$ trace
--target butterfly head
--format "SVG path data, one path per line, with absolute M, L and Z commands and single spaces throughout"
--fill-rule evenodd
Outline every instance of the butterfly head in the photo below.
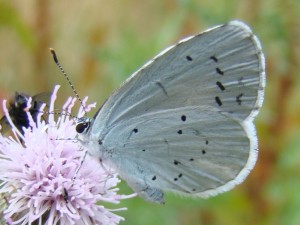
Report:
M 90 136 L 91 129 L 90 129 L 93 125 L 93 121 L 95 120 L 87 117 L 82 117 L 77 120 L 76 128 L 75 126 L 76 131 L 79 135 L 79 139 L 78 139 L 82 146 L 89 154 L 90 155 L 100 158 L 100 162 L 101 160 L 102 155 L 100 155 L 103 150 L 102 149 L 101 140 L 98 138 L 95 139 Z
M 92 121 L 92 119 L 87 117 L 81 117 L 83 118 L 79 118 L 76 125 L 76 129 L 77 133 L 82 134 L 86 134 L 88 131 L 91 125 Z

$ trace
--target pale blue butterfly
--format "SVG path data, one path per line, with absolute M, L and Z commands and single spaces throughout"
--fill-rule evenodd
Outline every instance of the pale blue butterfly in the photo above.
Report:
M 227 24 L 215 27 L 197 35 L 185 39 L 163 51 L 125 81 L 118 90 L 109 97 L 96 114 L 93 119 L 81 118 L 76 128 L 83 136 L 82 142 L 89 152 L 114 168 L 133 190 L 146 200 L 153 202 L 164 203 L 164 191 L 169 191 L 190 196 L 208 197 L 231 189 L 245 179 L 256 163 L 258 147 L 255 127 L 253 121 L 262 105 L 265 83 L 265 61 L 260 42 L 247 25 L 239 21 L 232 21 Z

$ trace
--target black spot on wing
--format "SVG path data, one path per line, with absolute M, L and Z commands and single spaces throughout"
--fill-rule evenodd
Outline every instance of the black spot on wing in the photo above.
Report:
M 220 106 L 222 106 L 222 102 L 220 98 L 217 96 L 215 98 L 216 103 Z
M 186 117 L 187 116 L 183 115 L 182 114 L 181 119 L 184 123 L 186 121 Z
M 181 162 L 177 160 L 174 160 L 173 164 L 174 162 L 174 165 L 178 165 L 182 163 Z
M 186 59 L 189 61 L 192 61 L 194 59 L 192 57 L 188 55 L 187 57 L 186 55 Z
M 219 81 L 217 81 L 216 84 L 220 89 L 222 91 L 226 90 L 225 89 L 225 88 L 221 82 Z
M 182 130 L 178 130 L 177 133 L 181 135 L 182 134 Z
M 138 128 L 134 128 L 130 133 L 127 139 L 129 140 L 132 136 L 133 134 L 137 134 L 139 132 Z M 123 146 L 125 147 L 126 146 L 126 142 Z
M 215 62 L 218 62 L 218 58 L 217 60 L 216 56 L 211 56 L 210 59 L 211 59 Z
M 216 72 L 220 75 L 224 75 L 224 73 L 221 69 L 217 67 L 216 70 Z

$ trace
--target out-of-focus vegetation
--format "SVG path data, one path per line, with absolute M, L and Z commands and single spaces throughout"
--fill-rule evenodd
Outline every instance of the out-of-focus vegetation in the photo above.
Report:
M 127 211 L 118 213 L 125 217 L 124 225 L 152 225 L 156 224 L 173 225 L 263 225 L 267 224 L 278 225 L 300 225 L 300 57 L 300 0 L 246 0 L 242 1 L 234 0 L 153 0 L 145 1 L 131 0 L 49 1 L 10 1 L 0 0 L 0 99 L 9 98 L 16 90 L 31 94 L 52 90 L 55 84 L 61 84 L 60 95 L 61 103 L 68 96 L 73 94 L 66 81 L 56 67 L 48 50 L 49 46 L 55 48 L 59 58 L 81 96 L 89 95 L 91 101 L 96 101 L 98 105 L 133 72 L 162 49 L 185 36 L 198 33 L 209 27 L 239 18 L 249 24 L 262 42 L 267 62 L 267 85 L 264 106 L 256 121 L 258 131 L 260 152 L 257 165 L 245 182 L 231 191 L 209 199 L 187 199 L 172 195 L 167 195 L 167 203 L 163 205 L 150 204 L 139 198 L 123 201 L 121 206 L 128 207 Z M 131 193 L 127 186 L 121 185 L 121 192 Z

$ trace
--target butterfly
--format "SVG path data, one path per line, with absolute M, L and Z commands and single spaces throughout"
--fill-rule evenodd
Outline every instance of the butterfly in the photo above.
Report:
M 126 80 L 105 102 L 92 119 L 84 117 L 79 120 L 76 129 L 81 135 L 82 143 L 87 149 L 89 153 L 97 157 L 103 162 L 113 167 L 135 192 L 144 199 L 151 202 L 164 203 L 164 193 L 168 191 L 188 196 L 201 197 L 210 197 L 229 190 L 244 180 L 255 165 L 258 152 L 258 144 L 255 127 L 253 121 L 262 105 L 265 85 L 265 61 L 260 42 L 245 23 L 238 21 L 232 21 L 226 24 L 212 28 L 197 35 L 183 39 L 178 43 L 164 50 Z
M 19 131 L 23 134 L 24 134 L 23 127 L 28 128 L 29 126 L 29 122 L 26 109 L 30 96 L 26 94 L 22 93 L 16 92 L 13 98 L 13 99 L 10 100 L 8 109 L 10 117 L 12 121 Z M 51 93 L 39 93 L 41 94 L 34 95 L 32 98 L 31 106 L 29 109 L 29 111 L 31 115 L 35 122 L 37 122 L 37 117 L 40 112 L 39 110 L 43 103 L 48 103 L 50 99 Z M 0 119 L 1 131 L 2 133 L 6 133 L 10 129 L 10 125 L 5 115 Z

